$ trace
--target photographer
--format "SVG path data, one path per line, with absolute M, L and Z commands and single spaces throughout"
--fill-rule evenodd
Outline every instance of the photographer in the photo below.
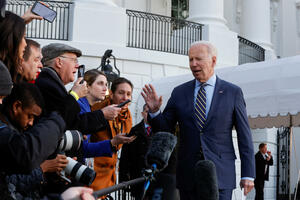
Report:
M 41 95 L 37 87 L 28 83 L 21 84 L 17 84 L 12 90 L 11 94 L 6 97 L 3 101 L 3 106 L 0 115 L 0 121 L 1 127 L 0 131 L 1 141 L 0 150 L 4 153 L 11 150 L 13 147 L 17 151 L 10 157 L 4 156 L 4 160 L 8 161 L 9 168 L 2 170 L 1 177 L 1 193 L 10 196 L 14 187 L 10 187 L 10 183 L 15 184 L 18 183 L 13 181 L 18 178 L 10 174 L 21 173 L 27 174 L 27 171 L 22 171 L 22 168 L 17 171 L 16 167 L 25 166 L 23 164 L 28 164 L 26 161 L 27 154 L 30 152 L 40 155 L 35 157 L 35 159 L 31 161 L 30 166 L 34 166 L 36 168 L 31 172 L 31 176 L 22 178 L 24 185 L 27 181 L 29 187 L 34 187 L 43 181 L 42 171 L 38 166 L 41 162 L 45 160 L 49 154 L 53 153 L 56 147 L 58 139 L 60 138 L 56 132 L 61 132 L 64 126 L 58 127 L 54 124 L 50 124 L 54 127 L 45 129 L 44 124 L 50 125 L 49 120 L 44 121 L 42 119 L 32 128 L 35 119 L 41 114 L 44 102 Z M 19 146 L 23 144 L 17 140 L 16 134 L 25 141 L 30 137 L 36 137 L 35 132 L 42 133 L 50 132 L 53 136 L 46 137 L 45 140 L 57 141 L 54 145 L 53 143 L 48 141 L 46 142 L 52 144 L 51 148 L 46 149 L 39 146 L 43 145 L 47 146 L 43 140 L 38 141 L 32 140 L 28 140 L 28 142 L 33 142 L 32 149 L 27 148 L 27 146 Z M 53 117 L 57 118 L 63 124 L 62 119 L 57 115 L 53 113 Z M 15 167 L 15 165 L 14 159 L 19 162 Z M 24 150 L 20 153 L 18 149 Z M 10 140 L 5 140 L 5 136 L 9 139 Z M 38 152 L 37 150 L 43 150 Z
M 62 136 L 63 131 L 65 127 L 65 123 L 61 117 L 55 113 L 51 113 L 49 117 L 40 119 L 30 130 L 23 131 L 25 134 L 20 134 L 20 130 L 18 130 L 9 126 L 3 122 L 3 118 L 9 118 L 9 107 L 6 105 L 0 107 L 0 112 L 2 117 L 0 120 L 0 151 L 2 160 L 8 161 L 10 162 L 4 162 L 0 167 L 0 171 L 10 173 L 27 173 L 41 164 L 56 148 L 59 140 Z M 5 96 L 9 94 L 12 87 L 12 83 L 8 71 L 4 66 L 0 64 L 0 89 L 1 87 L 0 96 Z M 25 103 L 30 104 L 35 103 L 33 95 L 26 94 L 26 98 L 21 100 L 19 95 L 14 94 L 9 98 L 16 98 L 20 102 L 24 101 Z

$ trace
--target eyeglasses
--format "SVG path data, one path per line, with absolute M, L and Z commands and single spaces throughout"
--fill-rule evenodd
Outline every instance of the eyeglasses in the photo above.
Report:
M 60 56 L 58 57 L 66 58 L 71 60 L 76 64 L 78 64 L 78 59 L 77 58 L 73 58 L 64 56 Z

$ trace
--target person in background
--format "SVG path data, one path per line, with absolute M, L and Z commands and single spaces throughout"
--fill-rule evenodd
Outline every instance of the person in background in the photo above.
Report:
M 255 154 L 256 172 L 256 177 L 254 181 L 255 185 L 255 192 L 256 192 L 255 196 L 255 200 L 263 200 L 264 198 L 264 182 L 269 180 L 269 166 L 272 166 L 273 164 L 273 158 L 270 151 L 267 150 L 267 144 L 265 143 L 261 143 L 259 146 L 259 151 Z
M 146 167 L 145 162 L 145 156 L 151 141 L 152 131 L 151 127 L 148 123 L 147 118 L 148 112 L 148 108 L 146 104 L 144 104 L 141 114 L 143 118 L 140 122 L 131 129 L 129 135 L 135 135 L 137 138 L 132 143 L 128 144 L 124 144 L 122 148 L 120 162 L 120 168 L 119 172 L 120 182 L 128 181 L 133 179 L 138 178 L 143 176 L 143 171 Z M 131 194 L 135 199 L 139 200 L 143 199 L 142 198 L 144 187 L 143 183 L 138 185 L 132 186 L 130 188 Z
M 23 80 L 34 84 L 35 80 L 43 67 L 42 62 L 41 64 L 42 56 L 40 45 L 39 43 L 35 41 L 30 39 L 26 39 L 27 46 L 26 46 L 19 70 L 19 72 L 18 72 L 22 77 Z
M 95 180 L 91 186 L 94 190 L 98 190 L 112 186 L 116 183 L 116 166 L 118 158 L 117 157 L 117 151 L 123 146 L 121 144 L 114 147 L 114 152 L 112 158 L 100 157 L 94 158 L 94 169 L 97 174 Z M 91 135 L 91 142 L 103 141 L 104 140 L 111 139 L 119 134 L 127 134 L 130 132 L 132 125 L 132 118 L 130 110 L 128 108 L 128 104 L 127 104 L 120 109 L 122 109 L 120 113 L 116 118 L 112 120 L 108 120 L 109 125 L 106 129 Z M 100 102 L 93 105 L 91 110 L 97 110 L 107 106 L 115 104 L 119 104 L 127 100 L 131 100 L 132 98 L 133 85 L 128 79 L 121 77 L 113 81 L 111 88 L 111 92 L 108 98 Z
M 133 179 L 138 178 L 143 176 L 143 170 L 147 168 L 145 164 L 145 157 L 152 139 L 153 131 L 147 120 L 149 110 L 148 106 L 144 103 L 143 110 L 141 113 L 143 119 L 136 125 L 130 131 L 129 135 L 134 135 L 137 137 L 132 143 L 128 144 L 124 144 L 122 148 L 120 162 L 120 168 L 119 172 L 120 182 L 128 181 Z M 177 153 L 173 152 L 170 157 L 168 166 L 161 172 L 157 176 L 154 182 L 151 183 L 149 189 L 146 194 L 145 198 L 150 199 L 157 200 L 155 199 L 173 200 L 177 199 L 176 196 L 176 179 L 175 174 L 176 158 L 176 154 Z M 137 200 L 141 200 L 144 190 L 144 184 L 132 186 L 130 188 L 131 195 L 135 197 Z

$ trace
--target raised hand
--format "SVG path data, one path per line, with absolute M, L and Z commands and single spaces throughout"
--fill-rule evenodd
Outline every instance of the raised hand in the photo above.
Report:
M 156 92 L 154 87 L 151 84 L 147 85 L 147 83 L 143 89 L 143 92 L 141 94 L 143 97 L 145 101 L 145 102 L 149 108 L 150 113 L 154 113 L 158 111 L 159 110 L 161 105 L 162 105 L 162 96 L 158 97 L 157 93 Z
M 32 7 L 30 7 L 24 14 L 22 17 L 27 25 L 29 23 L 34 19 L 42 20 L 44 18 L 42 17 L 32 13 L 31 11 Z

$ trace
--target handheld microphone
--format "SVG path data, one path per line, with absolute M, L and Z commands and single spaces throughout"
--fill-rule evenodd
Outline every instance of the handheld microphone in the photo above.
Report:
M 158 172 L 164 169 L 168 164 L 169 159 L 171 155 L 171 154 L 175 147 L 177 142 L 177 137 L 170 133 L 166 132 L 158 132 L 152 136 L 152 139 L 148 150 L 145 157 L 146 166 L 150 168 L 154 164 L 156 164 Z
M 219 198 L 218 184 L 216 170 L 215 164 L 212 161 L 208 160 L 201 160 L 196 163 L 195 168 L 195 181 L 197 194 L 197 199 L 206 200 L 218 200 Z

